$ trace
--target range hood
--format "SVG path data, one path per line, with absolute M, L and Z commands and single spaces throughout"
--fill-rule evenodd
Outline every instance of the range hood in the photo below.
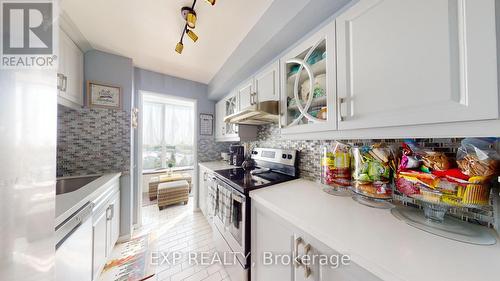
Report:
M 272 123 L 278 123 L 279 119 L 279 101 L 263 101 L 250 106 L 243 109 L 238 112 L 231 115 L 225 117 L 224 120 L 225 123 L 237 124 L 252 125 L 260 125 Z

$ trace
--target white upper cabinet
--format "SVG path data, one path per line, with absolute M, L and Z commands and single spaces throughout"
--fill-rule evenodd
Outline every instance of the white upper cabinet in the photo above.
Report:
M 218 141 L 226 141 L 226 142 L 255 140 L 257 133 L 257 127 L 249 125 L 240 125 L 229 123 L 225 123 L 224 120 L 225 117 L 238 112 L 241 105 L 239 101 L 242 97 L 238 94 L 238 90 L 233 92 L 216 103 L 215 108 L 215 140 Z
M 252 78 L 242 83 L 238 88 L 237 86 L 236 94 L 238 95 L 239 99 L 239 109 L 244 109 L 252 105 L 256 102 L 255 97 L 254 82 L 253 78 Z
M 225 100 L 223 99 L 216 103 L 215 108 L 215 136 L 216 140 L 218 140 L 224 137 L 226 128 L 225 125 L 224 120 L 223 120 L 225 116 Z
M 335 23 L 332 22 L 307 39 L 287 54 L 281 58 L 281 112 L 281 134 L 300 134 L 308 132 L 318 132 L 337 129 L 336 105 L 335 54 Z
M 58 86 L 58 102 L 63 105 L 77 108 L 84 105 L 83 92 L 84 63 L 83 52 L 78 47 L 64 31 L 60 30 L 59 35 L 59 46 L 57 88 Z
M 336 19 L 337 61 L 337 75 L 339 106 L 339 130 L 463 121 L 494 119 L 498 118 L 497 68 L 494 0 L 361 0 Z
M 257 94 L 257 98 L 256 102 L 271 101 L 275 101 L 279 100 L 279 62 L 277 61 L 262 71 L 256 74 L 254 77 L 255 90 Z
M 229 96 L 224 99 L 225 108 L 224 109 L 225 116 L 228 116 L 237 113 L 239 110 L 239 95 L 233 92 Z M 228 137 L 238 137 L 238 125 L 236 124 L 230 124 L 226 123 L 225 126 L 225 135 Z

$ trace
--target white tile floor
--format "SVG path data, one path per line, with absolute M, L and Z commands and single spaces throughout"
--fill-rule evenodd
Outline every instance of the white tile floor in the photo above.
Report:
M 211 265 L 204 265 L 189 263 L 188 258 L 189 253 L 209 252 L 212 253 L 215 249 L 212 234 L 212 230 L 208 222 L 202 213 L 193 211 L 193 198 L 191 197 L 188 205 L 176 205 L 168 207 L 160 211 L 156 205 L 146 206 L 142 208 L 143 216 L 143 229 L 151 230 L 156 232 L 158 237 L 158 251 L 165 253 L 176 251 L 182 253 L 184 258 L 179 262 L 170 265 L 166 263 L 157 267 L 156 281 L 177 281 L 181 280 L 188 281 L 223 281 L 230 280 L 223 267 L 217 264 Z

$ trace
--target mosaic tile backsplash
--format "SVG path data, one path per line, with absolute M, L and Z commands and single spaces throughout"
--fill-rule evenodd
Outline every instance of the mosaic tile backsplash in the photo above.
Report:
M 130 117 L 127 112 L 107 109 L 94 109 L 84 108 L 77 110 L 72 109 L 62 106 L 58 106 L 58 132 L 57 155 L 57 176 L 68 176 L 94 174 L 110 172 L 121 172 L 128 173 L 130 168 Z
M 281 137 L 278 125 L 271 124 L 271 125 L 260 126 L 258 130 L 258 140 L 248 143 L 250 149 L 257 147 L 274 148 L 293 149 L 299 151 L 298 165 L 299 169 L 300 177 L 313 181 L 319 182 L 321 174 L 320 171 L 320 158 L 323 145 L 333 144 L 334 140 L 286 140 Z M 420 146 L 432 148 L 436 151 L 440 151 L 445 153 L 449 156 L 454 157 L 462 139 L 460 138 L 431 138 L 427 139 L 417 139 L 416 141 Z M 403 141 L 402 139 L 379 139 L 375 140 L 367 139 L 351 139 L 349 140 L 337 140 L 350 144 L 359 145 L 368 144 L 372 142 L 376 142 L 395 143 Z
M 212 161 L 221 160 L 221 152 L 229 152 L 229 147 L 232 143 L 224 142 L 215 142 L 214 138 L 208 139 L 204 138 L 198 140 L 198 162 L 205 162 Z
M 281 137 L 278 125 L 271 124 L 258 127 L 258 140 L 246 143 L 250 150 L 256 147 L 272 148 L 293 149 L 299 151 L 298 165 L 300 177 L 309 180 L 317 182 L 321 182 L 321 172 L 320 161 L 323 145 L 332 145 L 335 140 L 286 140 Z M 464 220 L 491 226 L 496 223 L 495 228 L 500 229 L 495 218 L 495 212 L 490 207 L 483 210 L 470 210 L 467 208 L 456 208 L 456 210 L 450 211 L 451 215 Z M 421 147 L 431 148 L 435 151 L 443 152 L 451 158 L 455 158 L 457 150 L 460 146 L 462 138 L 428 138 L 424 139 L 415 139 L 416 143 Z M 368 144 L 375 142 L 394 143 L 400 143 L 404 139 L 354 139 L 340 140 L 338 141 L 357 146 Z M 500 208 L 500 200 L 495 194 L 492 204 L 493 208 Z M 406 201 L 397 199 L 415 207 L 419 207 L 414 200 Z M 500 145 L 498 142 L 495 150 L 500 151 Z
M 58 134 L 57 157 L 57 176 L 68 176 L 92 174 L 111 172 L 121 172 L 128 173 L 130 165 L 130 118 L 128 112 L 103 109 L 91 109 L 85 108 L 77 110 L 58 105 Z M 221 160 L 221 151 L 228 151 L 231 143 L 222 142 L 215 142 L 214 138 L 199 138 L 198 143 L 198 161 L 203 162 Z

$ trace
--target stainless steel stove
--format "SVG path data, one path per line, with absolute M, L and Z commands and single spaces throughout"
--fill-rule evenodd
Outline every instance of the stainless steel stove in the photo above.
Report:
M 297 159 L 297 152 L 293 150 L 255 148 L 251 153 L 251 157 L 256 163 L 256 168 L 250 171 L 246 171 L 242 168 L 235 168 L 215 171 L 216 175 L 217 197 L 215 210 L 214 223 L 215 227 L 214 234 L 217 249 L 220 254 L 229 252 L 236 253 L 242 253 L 235 255 L 239 264 L 226 265 L 226 270 L 230 275 L 232 280 L 250 280 L 250 202 L 249 191 L 292 180 L 298 178 Z

